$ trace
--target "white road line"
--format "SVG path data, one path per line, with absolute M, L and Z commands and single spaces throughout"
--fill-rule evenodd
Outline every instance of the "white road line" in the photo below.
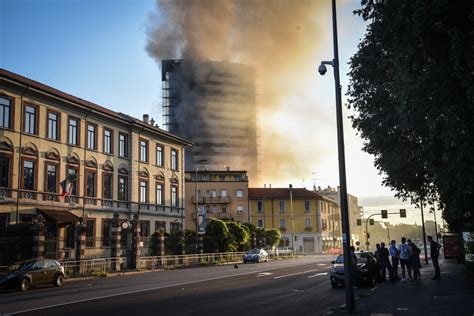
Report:
M 312 270 L 311 270 L 295 273 L 285 275 L 274 277 L 274 279 L 278 279 L 287 277 L 297 275 L 304 274 L 316 271 L 318 271 L 318 269 L 314 269 Z
M 260 272 L 262 273 L 258 273 L 257 277 L 262 277 L 271 275 L 274 273 L 268 272 Z
M 326 266 L 329 264 L 323 263 L 319 263 L 316 265 L 321 266 Z
M 323 276 L 329 274 L 326 272 L 324 273 L 318 273 L 314 275 L 309 276 L 306 278 L 313 278 L 319 276 Z

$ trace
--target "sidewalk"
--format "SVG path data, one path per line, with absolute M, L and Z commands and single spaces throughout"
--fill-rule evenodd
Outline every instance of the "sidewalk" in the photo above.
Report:
M 441 274 L 441 280 L 430 280 L 434 275 L 434 270 L 430 262 L 421 269 L 422 282 L 401 282 L 382 284 L 378 284 L 374 289 L 355 289 L 355 296 L 356 298 L 354 315 L 441 315 L 474 315 L 474 281 L 472 278 L 468 279 L 463 265 L 458 263 L 454 260 L 440 260 Z M 326 315 L 350 315 L 345 309 L 345 307 L 338 307 Z

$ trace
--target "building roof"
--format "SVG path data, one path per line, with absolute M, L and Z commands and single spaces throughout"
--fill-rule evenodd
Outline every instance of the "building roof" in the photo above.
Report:
M 159 128 L 160 127 L 153 126 L 131 116 L 118 112 L 116 112 L 96 104 L 61 91 L 39 82 L 4 69 L 0 67 L 0 78 L 4 78 L 6 79 L 22 85 L 26 85 L 29 89 L 33 88 L 41 92 L 51 94 L 57 97 L 64 99 L 77 105 L 128 124 L 145 128 L 153 133 L 168 137 L 187 146 L 192 146 L 191 142 L 166 131 Z
M 289 194 L 289 188 L 248 188 L 248 195 L 249 199 L 264 198 L 274 198 L 289 199 L 290 195 Z M 319 194 L 308 190 L 304 188 L 292 188 L 292 199 L 305 198 L 317 198 L 322 199 L 323 197 Z

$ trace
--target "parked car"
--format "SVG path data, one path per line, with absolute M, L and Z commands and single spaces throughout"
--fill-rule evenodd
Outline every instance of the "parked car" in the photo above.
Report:
M 263 261 L 268 262 L 268 255 L 266 251 L 262 249 L 257 249 L 257 248 L 249 251 L 248 253 L 243 256 L 243 263 L 245 264 L 248 262 L 252 262 L 259 263 Z
M 375 258 L 372 253 L 368 252 L 359 251 L 354 253 L 357 259 L 356 285 L 360 286 L 363 285 L 371 285 L 374 281 L 377 274 L 377 263 Z M 344 258 L 342 253 L 336 259 L 331 262 L 333 266 L 330 271 L 330 281 L 332 287 L 336 287 L 339 285 L 344 285 L 345 280 L 344 269 Z
M 58 261 L 50 259 L 32 259 L 18 262 L 10 266 L 5 270 L 0 272 L 0 287 L 7 288 L 16 288 L 21 291 L 27 291 L 32 286 L 44 285 L 49 284 L 53 284 L 58 287 L 62 286 L 64 279 L 64 268 Z

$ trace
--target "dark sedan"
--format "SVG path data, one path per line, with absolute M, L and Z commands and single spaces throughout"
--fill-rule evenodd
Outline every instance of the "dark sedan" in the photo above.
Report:
M 58 287 L 62 285 L 64 280 L 64 269 L 62 265 L 55 260 L 49 259 L 32 259 L 15 263 L 3 271 L 0 271 L 0 287 L 5 288 L 16 288 L 21 291 L 27 291 L 32 286 L 44 285 L 49 284 L 53 284 Z
M 375 259 L 373 255 L 369 252 L 364 252 L 354 252 L 357 260 L 356 285 L 372 285 L 377 274 L 377 264 Z M 336 260 L 332 261 L 333 266 L 330 271 L 330 281 L 332 287 L 336 287 L 339 285 L 344 285 L 344 258 L 341 253 Z

